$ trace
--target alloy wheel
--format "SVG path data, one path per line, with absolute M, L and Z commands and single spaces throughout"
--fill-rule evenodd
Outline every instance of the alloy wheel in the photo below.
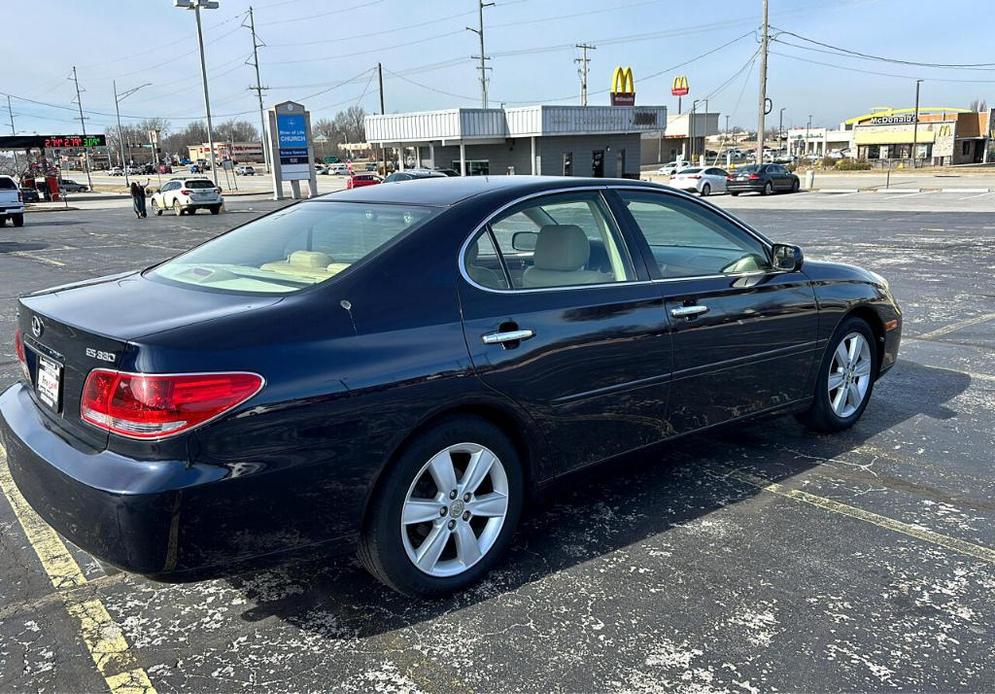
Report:
M 856 331 L 846 335 L 839 343 L 834 353 L 828 376 L 828 396 L 832 410 L 839 417 L 845 419 L 851 416 L 859 409 L 865 398 L 871 381 L 872 363 L 872 355 L 870 345 L 864 336 Z
M 508 476 L 501 461 L 490 449 L 475 443 L 458 443 L 441 450 L 422 466 L 409 487 L 401 511 L 400 530 L 403 544 L 409 560 L 422 572 L 434 577 L 447 577 L 459 575 L 474 565 L 491 550 L 499 536 L 508 512 L 509 500 Z

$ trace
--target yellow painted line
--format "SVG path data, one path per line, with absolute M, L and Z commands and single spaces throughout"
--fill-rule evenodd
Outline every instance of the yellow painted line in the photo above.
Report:
M 6 462 L 6 451 L 0 446 L 0 487 L 51 582 L 59 594 L 67 610 L 79 623 L 79 635 L 89 652 L 98 670 L 113 694 L 157 694 L 147 674 L 137 663 L 121 628 L 113 619 L 99 598 L 74 589 L 87 585 L 87 579 L 60 537 L 32 510 L 15 485 Z
M 831 512 L 843 515 L 875 525 L 879 527 L 957 552 L 991 564 L 995 564 L 995 550 L 973 543 L 944 535 L 916 525 L 906 523 L 840 502 L 803 491 L 788 488 L 780 484 L 741 470 L 727 469 L 725 476 L 739 480 L 773 494 L 812 505 Z
M 969 319 L 959 321 L 918 336 L 917 338 L 923 340 L 933 339 L 943 336 L 961 329 L 987 322 L 995 319 L 995 313 L 988 313 Z

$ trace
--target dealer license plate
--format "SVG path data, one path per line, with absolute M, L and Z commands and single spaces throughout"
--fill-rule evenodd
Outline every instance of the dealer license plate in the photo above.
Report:
M 39 399 L 52 409 L 58 412 L 60 405 L 60 385 L 62 368 L 59 364 L 44 357 L 39 356 L 37 371 L 36 388 Z

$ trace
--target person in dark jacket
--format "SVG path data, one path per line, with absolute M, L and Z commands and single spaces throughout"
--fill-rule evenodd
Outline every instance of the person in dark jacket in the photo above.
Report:
M 148 181 L 143 185 L 135 181 L 131 183 L 130 191 L 133 201 L 134 210 L 137 218 L 147 218 L 146 205 L 146 188 Z

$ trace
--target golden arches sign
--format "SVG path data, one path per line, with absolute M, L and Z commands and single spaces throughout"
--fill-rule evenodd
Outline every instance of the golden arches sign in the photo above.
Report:
M 684 75 L 679 75 L 674 78 L 672 85 L 672 95 L 681 97 L 687 95 L 689 92 L 689 85 L 687 77 Z
M 623 68 L 619 66 L 614 69 L 612 78 L 611 97 L 611 104 L 614 106 L 634 106 L 635 94 L 633 75 L 631 67 L 627 67 Z

